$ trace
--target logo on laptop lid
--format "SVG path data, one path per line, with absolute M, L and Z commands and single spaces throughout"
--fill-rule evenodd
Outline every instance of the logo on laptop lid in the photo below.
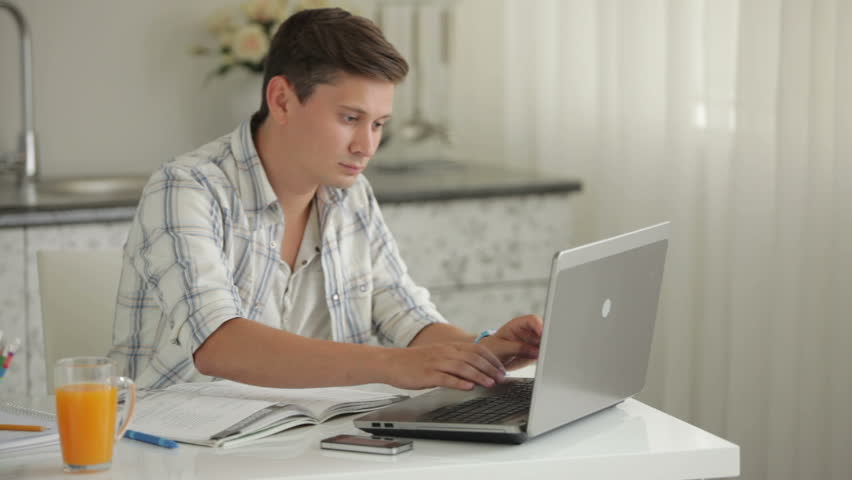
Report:
M 609 315 L 611 310 L 612 304 L 611 300 L 608 297 L 603 303 L 601 311 L 601 314 L 603 318 L 608 318 Z

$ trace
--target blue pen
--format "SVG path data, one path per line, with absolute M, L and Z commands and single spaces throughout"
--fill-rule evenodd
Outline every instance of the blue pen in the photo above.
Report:
M 131 439 L 171 449 L 179 447 L 175 441 L 152 435 L 132 430 L 127 430 L 124 436 Z

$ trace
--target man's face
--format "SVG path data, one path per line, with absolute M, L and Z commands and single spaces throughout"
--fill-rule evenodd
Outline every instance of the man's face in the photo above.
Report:
M 296 161 L 311 182 L 339 188 L 347 188 L 354 184 L 358 176 L 365 168 L 378 147 L 381 138 L 383 126 L 391 114 L 395 87 L 394 83 L 345 74 L 341 74 L 335 84 L 318 84 L 304 103 L 292 102 L 288 116 L 288 129 L 292 135 L 288 135 L 292 142 L 290 147 Z

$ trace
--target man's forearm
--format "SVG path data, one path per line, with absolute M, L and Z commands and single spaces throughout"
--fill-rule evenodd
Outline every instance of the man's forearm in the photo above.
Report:
M 459 342 L 472 342 L 476 337 L 468 333 L 460 328 L 450 324 L 442 323 L 433 323 L 423 328 L 408 345 L 411 346 L 418 346 L 436 343 Z
M 302 388 L 373 383 L 384 383 L 384 358 L 390 349 L 375 346 L 335 342 L 308 338 L 277 329 L 243 318 L 234 318 L 223 324 L 196 350 L 194 357 L 196 368 L 203 374 L 260 386 L 284 388 Z

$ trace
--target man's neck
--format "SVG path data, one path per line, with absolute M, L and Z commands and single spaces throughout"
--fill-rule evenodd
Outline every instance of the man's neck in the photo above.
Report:
M 276 140 L 268 122 L 264 122 L 253 135 L 253 140 L 268 180 L 280 203 L 285 215 L 299 217 L 308 209 L 320 185 L 311 182 L 305 173 L 297 168 L 295 162 L 287 162 L 293 156 L 286 150 L 286 141 Z

